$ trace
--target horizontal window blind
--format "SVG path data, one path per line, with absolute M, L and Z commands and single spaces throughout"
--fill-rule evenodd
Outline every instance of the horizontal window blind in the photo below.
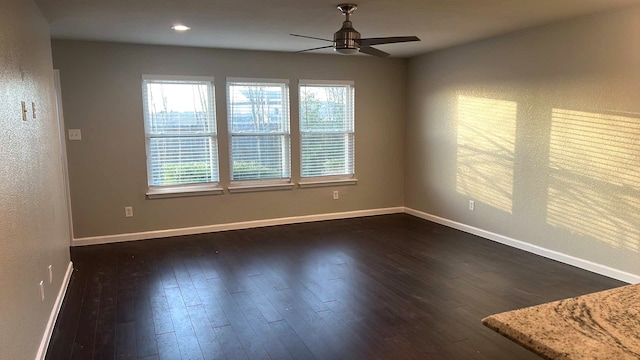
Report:
M 355 164 L 354 93 L 353 84 L 341 84 L 300 82 L 300 121 L 301 143 L 301 177 L 305 178 L 342 175 L 347 176 L 353 176 L 355 172 Z
M 302 177 L 309 177 L 353 174 L 353 170 L 354 166 L 353 161 L 354 135 L 353 133 L 341 134 L 326 134 L 304 133 L 301 136 L 302 168 Z
M 288 85 L 285 81 L 279 82 L 264 82 L 258 81 L 227 81 L 229 133 L 230 132 L 231 179 L 235 181 L 248 180 L 273 180 L 290 178 L 290 145 Z
M 147 153 L 148 181 L 150 187 L 170 186 L 218 182 L 219 178 L 213 83 L 210 79 L 197 80 L 193 79 L 180 79 L 146 76 L 143 79 L 143 94 Z

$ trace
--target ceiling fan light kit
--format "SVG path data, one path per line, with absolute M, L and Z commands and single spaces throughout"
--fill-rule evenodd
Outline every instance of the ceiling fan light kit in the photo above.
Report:
M 393 37 L 371 38 L 362 39 L 360 33 L 354 29 L 350 17 L 353 12 L 357 9 L 357 5 L 353 4 L 341 4 L 336 7 L 346 18 L 342 25 L 341 29 L 334 33 L 333 40 L 331 40 L 303 35 L 289 34 L 293 36 L 325 41 L 332 42 L 332 45 L 303 50 L 297 52 L 304 52 L 333 47 L 334 51 L 346 55 L 351 55 L 359 52 L 378 57 L 388 57 L 390 54 L 372 47 L 371 45 L 380 45 L 384 44 L 417 41 L 421 40 L 415 36 Z

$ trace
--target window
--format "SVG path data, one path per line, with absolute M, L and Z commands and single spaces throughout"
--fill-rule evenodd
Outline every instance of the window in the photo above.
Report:
M 290 141 L 289 118 L 288 85 L 287 80 L 258 80 L 228 79 L 227 84 L 229 133 L 230 138 L 231 176 L 232 183 L 248 184 L 283 183 L 290 183 Z
M 149 192 L 149 197 L 179 193 L 217 191 L 217 184 L 219 180 L 213 79 L 200 77 L 176 77 L 144 75 L 142 84 L 146 142 Z
M 300 120 L 301 142 L 301 176 L 303 180 L 311 178 L 332 179 L 353 179 L 354 175 L 354 87 L 352 82 L 334 82 L 306 81 L 300 80 Z

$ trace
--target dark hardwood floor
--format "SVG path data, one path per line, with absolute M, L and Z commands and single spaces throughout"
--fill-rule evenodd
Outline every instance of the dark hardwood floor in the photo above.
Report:
M 624 285 L 620 282 L 403 214 L 329 221 L 124 243 L 71 248 L 75 268 L 47 354 L 47 359 L 404 359 L 533 359 L 538 357 L 482 326 L 479 320 L 491 314 Z

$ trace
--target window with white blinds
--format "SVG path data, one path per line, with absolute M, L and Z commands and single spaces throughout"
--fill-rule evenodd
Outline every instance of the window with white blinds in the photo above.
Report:
M 196 184 L 217 183 L 219 179 L 213 79 L 201 77 L 169 77 L 144 75 L 142 80 L 148 175 L 149 188 L 184 187 Z
M 231 181 L 265 181 L 286 180 L 290 179 L 290 136 L 288 80 L 249 80 L 228 78 L 227 83 L 228 111 L 228 123 L 230 138 Z
M 301 81 L 299 86 L 300 98 L 301 165 L 301 178 L 326 177 L 349 178 L 354 176 L 354 87 L 352 82 L 333 82 Z

